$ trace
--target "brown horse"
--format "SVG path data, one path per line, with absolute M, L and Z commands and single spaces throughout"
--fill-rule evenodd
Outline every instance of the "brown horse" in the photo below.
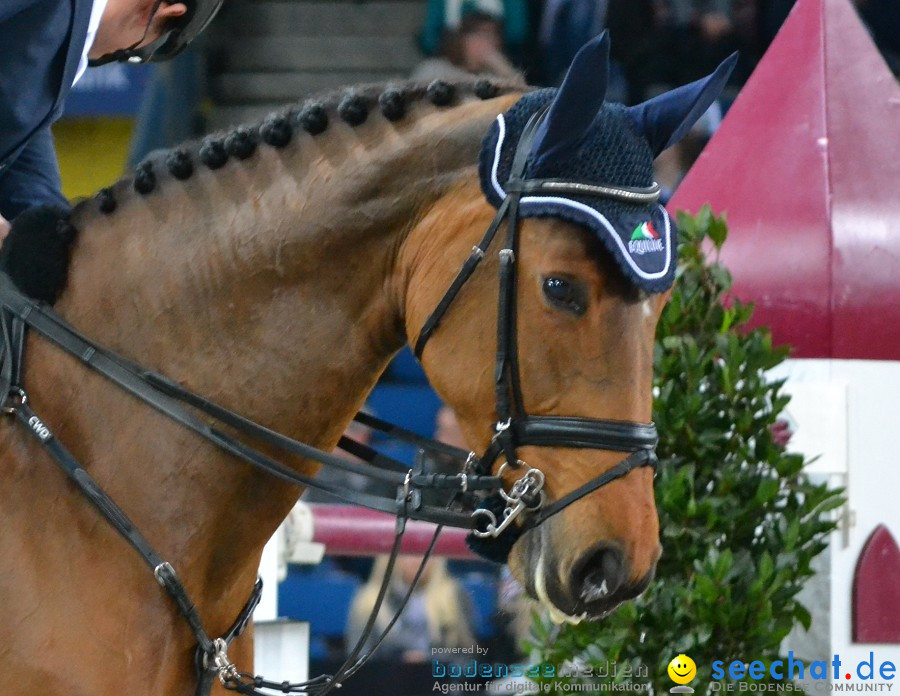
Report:
M 227 164 L 190 147 L 169 158 L 170 174 L 160 158 L 100 197 L 80 203 L 70 219 L 80 232 L 73 250 L 67 288 L 55 309 L 98 342 L 264 424 L 329 451 L 395 352 L 416 335 L 495 213 L 480 191 L 475 165 L 486 130 L 523 95 L 512 89 L 492 90 L 483 85 L 402 89 L 402 114 L 371 88 L 323 100 L 294 119 L 301 127 L 274 147 L 234 133 Z M 79 494 L 26 431 L 7 418 L 0 425 L 0 480 L 2 484 L 0 694 L 159 694 L 188 696 L 194 692 L 193 636 L 143 564 Z M 24 385 L 43 419 L 178 571 L 212 636 L 224 633 L 244 603 L 256 576 L 262 547 L 299 496 L 299 490 L 233 460 L 105 381 L 42 339 L 29 337 Z M 650 421 L 654 331 L 666 294 L 643 295 L 632 287 L 591 232 L 555 218 L 529 218 L 521 223 L 517 299 L 522 391 L 528 413 Z M 590 494 L 523 536 L 513 549 L 509 566 L 530 592 L 559 614 L 601 614 L 647 585 L 660 552 L 651 471 L 643 467 Z M 491 252 L 460 294 L 424 351 L 423 366 L 441 397 L 455 409 L 471 446 L 484 449 L 493 435 L 497 257 Z M 545 472 L 547 500 L 557 499 L 620 461 L 619 452 L 524 446 L 517 455 Z M 597 608 L 583 605 L 576 571 L 600 548 L 617 548 L 622 585 Z M 578 290 L 578 312 L 547 297 L 547 278 L 562 278 Z M 252 640 L 245 634 L 229 653 L 241 669 L 252 670 Z M 315 471 L 315 463 L 296 460 L 297 471 Z

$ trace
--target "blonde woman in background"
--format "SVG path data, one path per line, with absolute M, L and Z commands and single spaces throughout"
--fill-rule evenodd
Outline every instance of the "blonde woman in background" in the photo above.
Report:
M 412 663 L 428 661 L 433 647 L 452 648 L 471 648 L 475 641 L 472 625 L 472 606 L 468 596 L 459 583 L 447 570 L 446 560 L 442 558 L 431 558 L 426 565 L 419 582 L 405 609 L 375 654 L 374 659 Z M 382 606 L 364 649 L 369 650 L 394 616 L 413 579 L 421 561 L 420 556 L 399 556 Z M 352 603 L 344 642 L 349 653 L 361 635 L 377 598 L 388 557 L 381 556 L 376 559 L 369 580 L 359 590 Z

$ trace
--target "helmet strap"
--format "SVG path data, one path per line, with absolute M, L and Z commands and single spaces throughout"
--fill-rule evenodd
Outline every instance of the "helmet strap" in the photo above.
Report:
M 149 58 L 157 48 L 168 40 L 168 32 L 138 52 L 137 48 L 146 41 L 151 26 L 164 0 L 156 0 L 142 36 L 137 41 L 127 48 L 117 50 L 103 55 L 98 58 L 88 60 L 88 66 L 93 67 L 98 67 L 111 62 L 121 62 L 142 63 L 147 62 Z

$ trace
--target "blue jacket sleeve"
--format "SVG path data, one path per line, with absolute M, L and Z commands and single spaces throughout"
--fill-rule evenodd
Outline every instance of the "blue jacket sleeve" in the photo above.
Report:
M 61 179 L 51 131 L 49 125 L 33 136 L 21 152 L 0 175 L 0 213 L 4 218 L 11 220 L 26 209 L 39 205 L 52 204 L 69 207 L 69 203 L 61 192 Z

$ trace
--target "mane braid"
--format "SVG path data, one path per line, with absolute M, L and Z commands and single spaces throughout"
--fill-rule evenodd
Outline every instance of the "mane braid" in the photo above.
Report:
M 414 103 L 427 102 L 440 109 L 451 108 L 475 99 L 487 100 L 516 91 L 527 92 L 534 89 L 515 82 L 502 83 L 482 78 L 468 82 L 451 83 L 443 80 L 435 80 L 429 84 L 413 83 L 377 83 L 333 90 L 319 94 L 275 112 L 253 124 L 237 126 L 228 131 L 209 134 L 200 139 L 187 142 L 168 150 L 154 152 L 136 167 L 133 174 L 98 192 L 94 197 L 81 200 L 75 207 L 75 212 L 89 206 L 106 215 L 114 214 L 123 200 L 134 195 L 154 195 L 165 180 L 186 181 L 199 169 L 219 170 L 231 159 L 239 162 L 251 157 L 261 145 L 281 149 L 306 141 L 304 136 L 319 137 L 326 132 L 331 123 L 340 121 L 354 127 L 362 124 L 378 113 L 389 122 L 399 122 L 407 116 Z

